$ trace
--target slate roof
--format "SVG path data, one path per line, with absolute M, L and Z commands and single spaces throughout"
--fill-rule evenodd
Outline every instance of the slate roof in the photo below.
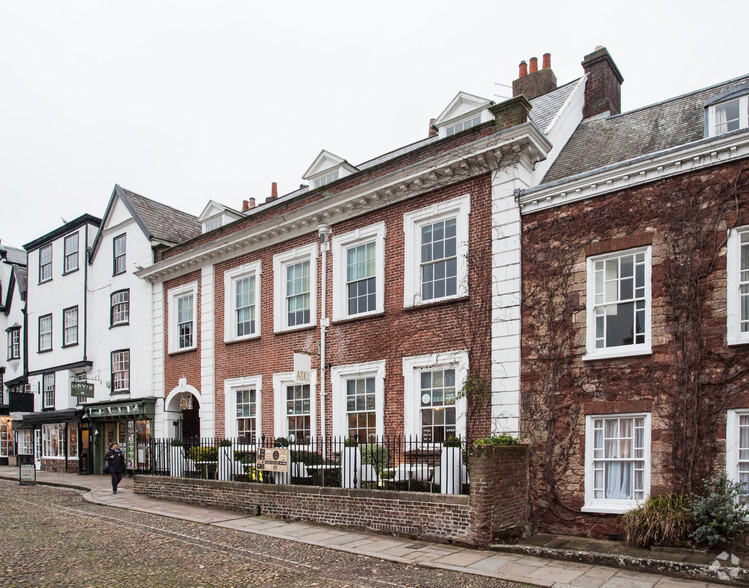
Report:
M 152 200 L 125 189 L 117 185 L 115 189 L 123 199 L 127 201 L 142 222 L 149 238 L 178 244 L 200 235 L 202 231 L 197 217 L 164 204 Z
M 0 257 L 5 258 L 9 264 L 27 266 L 27 255 L 26 251 L 7 245 L 2 245 L 0 248 Z
M 26 300 L 27 286 L 27 268 L 15 264 L 14 269 L 16 280 L 22 300 Z
M 628 112 L 612 116 L 601 116 L 583 120 L 544 177 L 543 183 L 548 183 L 610 165 L 672 148 L 705 138 L 704 111 L 707 100 L 749 81 L 749 74 L 742 77 Z
M 542 132 L 546 132 L 549 126 L 556 116 L 579 82 L 579 78 L 552 91 L 530 100 L 532 107 L 529 116 L 532 121 Z

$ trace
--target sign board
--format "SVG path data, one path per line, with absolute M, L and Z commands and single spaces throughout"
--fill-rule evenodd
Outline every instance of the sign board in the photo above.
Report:
M 128 438 L 127 447 L 125 452 L 126 460 L 126 465 L 127 469 L 134 469 L 135 459 L 135 436 L 134 421 L 130 420 L 127 423 L 127 440 Z
M 32 462 L 31 464 L 23 464 L 19 465 L 19 481 L 20 485 L 36 485 L 36 470 L 35 466 Z
M 71 396 L 76 397 L 94 398 L 94 385 L 93 383 L 77 381 L 71 381 Z
M 293 374 L 294 384 L 311 384 L 311 359 L 309 354 L 295 352 L 293 355 L 294 366 L 293 364 Z
M 141 413 L 141 404 L 137 403 L 133 403 L 131 404 L 126 404 L 98 407 L 90 407 L 86 409 L 86 411 L 89 417 L 100 417 L 122 415 L 129 415 L 131 414 L 136 415 Z
M 283 473 L 288 473 L 290 469 L 289 452 L 289 448 L 260 448 L 258 452 L 256 467 L 261 470 L 265 471 Z

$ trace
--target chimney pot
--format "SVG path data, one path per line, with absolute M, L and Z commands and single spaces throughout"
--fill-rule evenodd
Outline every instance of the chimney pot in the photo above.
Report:
M 530 69 L 529 73 L 535 73 L 538 69 L 538 61 L 536 57 L 532 57 L 530 60 Z
M 525 61 L 521 61 L 519 65 L 519 78 L 525 77 L 528 73 L 528 67 L 526 62 Z
M 550 69 L 551 67 L 551 54 L 546 52 L 543 56 L 542 69 Z
M 271 197 L 274 198 L 274 199 L 278 197 L 278 195 L 277 182 L 272 182 L 272 188 Z
M 249 205 L 249 201 L 247 200 L 243 200 L 242 204 L 242 208 L 241 211 L 244 212 L 248 211 L 250 207 Z

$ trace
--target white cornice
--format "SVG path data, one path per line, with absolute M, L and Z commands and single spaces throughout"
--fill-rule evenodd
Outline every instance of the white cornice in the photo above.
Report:
M 173 278 L 196 270 L 206 263 L 214 263 L 316 231 L 319 223 L 333 224 L 392 204 L 455 182 L 494 170 L 525 157 L 535 161 L 543 159 L 551 149 L 551 144 L 533 124 L 528 122 L 429 158 L 311 203 L 282 215 L 274 216 L 168 258 L 134 273 L 139 277 L 154 282 Z
M 527 214 L 587 199 L 669 177 L 744 158 L 749 156 L 749 133 L 741 133 L 738 137 L 734 134 L 690 144 L 677 148 L 613 165 L 565 181 L 520 192 L 518 197 L 521 213 Z

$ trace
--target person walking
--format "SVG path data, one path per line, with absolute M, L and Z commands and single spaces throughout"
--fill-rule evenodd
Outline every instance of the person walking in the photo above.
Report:
M 117 494 L 117 487 L 123 476 L 125 469 L 125 463 L 124 456 L 117 443 L 114 443 L 110 444 L 109 448 L 104 457 L 105 464 L 108 465 L 111 476 L 112 484 L 112 493 Z

